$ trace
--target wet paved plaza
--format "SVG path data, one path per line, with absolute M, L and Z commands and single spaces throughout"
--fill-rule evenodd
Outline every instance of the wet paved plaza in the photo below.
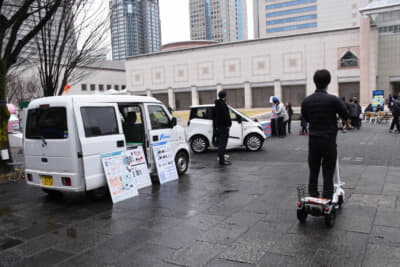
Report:
M 336 225 L 330 229 L 325 226 L 323 218 L 309 217 L 307 223 L 299 224 L 296 217 L 296 184 L 307 182 L 307 138 L 294 134 L 283 139 L 269 139 L 261 152 L 233 151 L 229 153 L 234 165 L 222 168 L 217 164 L 215 151 L 193 156 L 189 172 L 178 181 L 141 190 L 138 197 L 113 205 L 110 200 L 94 202 L 81 195 L 68 195 L 61 199 L 51 199 L 40 190 L 26 186 L 24 182 L 0 185 L 0 266 L 244 266 L 400 266 L 400 135 L 387 133 L 388 125 L 366 125 L 359 131 L 340 134 L 338 138 L 342 177 L 346 183 L 345 187 L 347 199 L 342 209 L 337 214 Z

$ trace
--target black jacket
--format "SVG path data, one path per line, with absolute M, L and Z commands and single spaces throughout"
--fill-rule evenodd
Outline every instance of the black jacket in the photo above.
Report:
M 219 100 L 215 100 L 214 127 L 215 128 L 226 128 L 231 127 L 232 123 L 229 111 L 229 109 L 224 100 L 218 99 Z
M 344 119 L 348 118 L 347 110 L 344 104 L 340 99 L 333 95 L 329 95 L 324 89 L 317 89 L 314 94 L 307 97 L 303 102 L 301 108 L 301 112 L 303 117 L 306 121 L 310 123 L 309 128 L 309 136 L 337 136 L 337 114 Z

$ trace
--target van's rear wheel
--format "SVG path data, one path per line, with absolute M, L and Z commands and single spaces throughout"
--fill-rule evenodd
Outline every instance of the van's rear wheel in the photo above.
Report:
M 191 140 L 191 148 L 193 152 L 197 153 L 201 153 L 205 152 L 208 146 L 208 142 L 206 138 L 202 136 L 198 135 L 199 136 L 194 136 Z
M 92 190 L 86 192 L 87 196 L 91 199 L 96 201 L 105 199 L 107 195 L 108 191 L 108 188 L 104 186 L 105 187 L 102 187 Z
M 181 151 L 176 155 L 175 160 L 177 171 L 179 175 L 182 175 L 187 171 L 189 163 L 189 159 L 188 154 L 183 151 Z
M 261 149 L 263 145 L 264 140 L 258 135 L 256 134 L 250 134 L 252 135 L 247 136 L 244 143 L 247 150 L 252 151 L 257 151 Z

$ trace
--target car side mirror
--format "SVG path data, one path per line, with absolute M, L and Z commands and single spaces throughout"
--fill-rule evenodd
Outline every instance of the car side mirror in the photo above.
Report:
M 177 119 L 174 117 L 173 117 L 170 123 L 171 128 L 175 127 L 177 124 Z
M 238 116 L 237 119 L 239 123 L 242 123 L 242 117 L 240 116 Z
M 256 118 L 252 121 L 257 122 L 258 122 L 260 121 Z

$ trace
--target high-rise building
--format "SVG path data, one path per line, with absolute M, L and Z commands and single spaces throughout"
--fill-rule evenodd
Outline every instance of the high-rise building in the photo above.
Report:
M 348 27 L 358 27 L 360 20 L 359 8 L 366 6 L 371 1 L 367 0 L 253 0 L 254 28 L 254 32 L 255 38 L 259 38 L 273 36 L 279 36 L 297 33 L 302 33 L 338 29 Z
M 190 0 L 190 18 L 191 40 L 212 40 L 220 42 L 227 42 L 241 40 L 245 40 L 248 38 L 247 29 L 247 7 L 246 0 Z
M 109 3 L 110 9 L 111 31 L 113 60 L 125 60 L 127 57 L 142 54 L 152 53 L 160 51 L 161 47 L 161 30 L 159 14 L 159 0 L 111 0 Z

